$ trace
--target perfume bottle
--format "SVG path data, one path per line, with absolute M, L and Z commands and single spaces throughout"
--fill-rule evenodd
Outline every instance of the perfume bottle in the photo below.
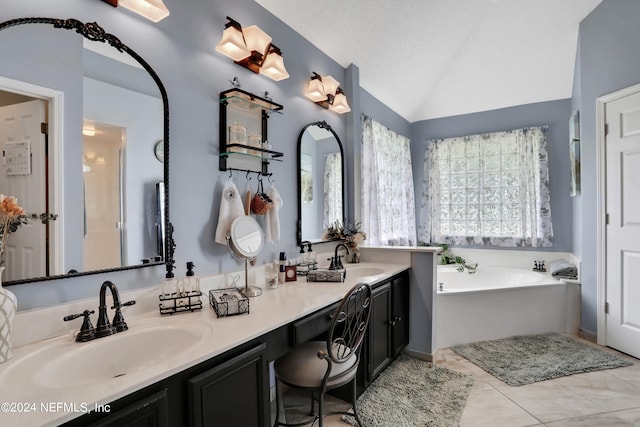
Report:
M 284 284 L 286 278 L 285 274 L 286 270 L 286 253 L 284 252 L 280 252 L 279 257 L 279 262 L 278 283 L 280 284 Z

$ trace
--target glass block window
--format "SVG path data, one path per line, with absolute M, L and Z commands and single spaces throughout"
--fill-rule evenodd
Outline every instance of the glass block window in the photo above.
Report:
M 419 229 L 421 241 L 459 245 L 528 246 L 552 246 L 553 238 L 548 183 L 548 160 L 544 126 L 503 132 L 427 141 L 424 167 L 423 199 Z

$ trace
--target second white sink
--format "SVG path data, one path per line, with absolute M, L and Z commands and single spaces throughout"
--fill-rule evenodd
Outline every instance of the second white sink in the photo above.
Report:
M 352 267 L 347 267 L 347 275 L 351 277 L 351 278 L 356 277 L 365 277 L 378 275 L 384 273 L 385 271 L 383 268 L 372 266 L 357 265 Z
M 159 364 L 165 364 L 207 338 L 211 331 L 208 325 L 195 330 L 192 323 L 161 319 L 147 319 L 141 323 L 130 325 L 129 330 L 110 336 L 83 343 L 75 343 L 67 336 L 54 339 L 49 344 L 30 354 L 10 362 L 0 379 L 0 385 L 29 389 L 35 387 L 56 388 L 64 388 L 95 384 L 105 384 L 113 379 L 138 372 Z

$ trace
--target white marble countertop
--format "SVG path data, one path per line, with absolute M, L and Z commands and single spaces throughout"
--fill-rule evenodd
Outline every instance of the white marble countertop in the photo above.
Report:
M 385 251 L 408 252 L 428 252 L 437 253 L 442 251 L 442 248 L 437 246 L 360 246 L 360 250 L 380 250 Z
M 344 283 L 324 282 L 306 282 L 305 276 L 296 281 L 279 285 L 276 289 L 265 288 L 261 296 L 250 299 L 250 314 L 218 318 L 208 302 L 208 289 L 203 289 L 203 310 L 190 313 L 182 313 L 171 316 L 160 316 L 157 307 L 157 292 L 146 292 L 144 298 L 156 299 L 149 306 L 157 309 L 136 316 L 124 314 L 130 330 L 115 335 L 84 343 L 75 343 L 73 335 L 67 334 L 14 348 L 14 358 L 0 365 L 0 421 L 1 425 L 41 426 L 58 425 L 93 410 L 96 405 L 104 405 L 211 358 L 340 300 L 349 289 L 357 283 L 363 281 L 375 283 L 409 268 L 407 264 L 359 263 L 347 266 L 347 276 Z M 102 345 L 126 334 L 136 335 L 136 329 L 141 330 L 151 324 L 155 327 L 168 328 L 185 327 L 202 334 L 199 341 L 186 350 L 180 350 L 180 346 L 174 346 L 176 354 L 165 354 L 162 358 L 149 354 L 149 363 L 143 369 L 97 383 L 77 381 L 72 387 L 67 384 L 52 384 L 34 374 L 30 379 L 16 375 L 21 364 L 38 362 L 38 357 L 42 358 L 42 363 L 33 366 L 46 366 L 51 357 L 83 350 L 90 354 L 93 346 Z M 364 278 L 349 273 L 349 267 L 382 267 L 384 273 Z M 51 322 L 61 322 L 58 312 Z M 101 369 L 100 364 L 95 364 L 95 369 Z M 118 357 L 127 358 L 127 353 Z

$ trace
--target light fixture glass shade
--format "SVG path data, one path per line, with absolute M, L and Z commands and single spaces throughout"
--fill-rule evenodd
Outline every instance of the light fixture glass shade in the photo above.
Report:
M 154 22 L 158 22 L 170 15 L 168 8 L 164 4 L 162 0 L 119 0 L 118 5 L 122 6 Z
M 264 61 L 260 69 L 260 73 L 266 75 L 276 81 L 280 81 L 289 77 L 289 75 L 284 65 L 283 57 L 274 51 L 271 51 L 267 56 Z
M 252 25 L 243 29 L 244 36 L 246 41 L 247 48 L 250 52 L 252 51 L 256 51 L 264 55 L 272 40 L 272 38 L 258 27 L 256 25 Z
M 349 112 L 351 110 L 347 102 L 346 96 L 341 92 L 336 94 L 333 103 L 328 108 L 337 113 L 342 114 Z
M 94 128 L 84 127 L 86 128 L 83 128 L 82 132 L 84 136 L 95 136 L 96 134 L 96 132 Z
M 215 48 L 216 51 L 236 61 L 239 61 L 250 56 L 251 52 L 246 48 L 242 32 L 232 26 L 228 26 L 223 32 L 222 38 Z
M 322 81 L 324 88 L 325 94 L 328 95 L 334 95 L 340 85 L 340 84 L 337 80 L 330 76 L 324 76 L 322 77 Z
M 328 98 L 324 92 L 323 85 L 321 80 L 317 78 L 311 80 L 307 83 L 307 87 L 305 91 L 305 96 L 309 99 L 314 102 L 319 102 L 324 101 Z

